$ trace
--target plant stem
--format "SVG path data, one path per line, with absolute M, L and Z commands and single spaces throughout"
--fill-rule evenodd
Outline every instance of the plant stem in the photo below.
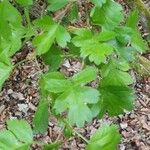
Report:
M 66 124 L 67 124 L 69 128 L 71 128 L 75 135 L 76 134 L 78 136 L 87 143 L 89 143 L 87 139 L 84 137 L 78 132 L 74 129 L 73 128 L 68 122 L 66 119 L 61 120 Z
M 84 137 L 78 132 L 74 129 L 73 128 L 73 132 L 82 139 L 87 143 L 89 143 L 87 139 Z

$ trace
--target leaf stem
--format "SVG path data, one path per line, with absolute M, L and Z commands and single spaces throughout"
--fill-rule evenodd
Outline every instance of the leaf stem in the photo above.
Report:
M 73 128 L 68 122 L 66 119 L 63 119 L 63 122 L 67 124 L 72 130 L 74 133 L 75 134 L 87 143 L 89 143 L 87 139 L 82 135 L 74 129 Z
M 78 132 L 74 129 L 73 128 L 73 132 L 82 139 L 87 143 L 89 143 L 87 139 L 84 137 Z

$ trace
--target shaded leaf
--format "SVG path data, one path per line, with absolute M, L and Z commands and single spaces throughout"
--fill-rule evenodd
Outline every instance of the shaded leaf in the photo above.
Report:
M 58 69 L 60 65 L 63 60 L 62 54 L 63 55 L 62 51 L 58 48 L 54 46 L 52 46 L 48 52 L 43 55 L 42 54 L 43 61 L 44 59 L 45 64 L 49 65 L 49 69 L 52 71 L 57 71 L 57 69 Z
M 48 112 L 49 106 L 48 101 L 41 99 L 38 106 L 37 110 L 34 117 L 33 121 L 32 125 L 33 123 L 33 131 L 36 135 L 38 133 L 42 133 L 46 132 L 46 131 L 48 127 L 48 123 L 49 111 Z

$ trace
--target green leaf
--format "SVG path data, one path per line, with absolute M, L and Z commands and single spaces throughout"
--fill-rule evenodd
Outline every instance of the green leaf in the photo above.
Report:
M 101 74 L 103 79 L 101 81 L 101 85 L 120 85 L 118 86 L 127 85 L 131 85 L 133 83 L 133 79 L 132 78 L 124 67 L 123 65 L 123 68 L 121 62 L 117 61 L 111 61 L 111 62 L 105 65 L 101 68 Z M 129 70 L 129 67 L 128 68 Z
M 29 6 L 33 4 L 33 0 L 16 0 L 17 3 L 24 6 Z
M 113 47 L 112 47 L 109 45 L 105 43 L 101 44 L 98 44 L 94 46 L 94 45 L 86 49 L 83 48 L 81 54 L 82 57 L 84 58 L 88 56 L 89 56 L 89 60 L 92 62 L 93 62 L 97 65 L 98 65 L 103 62 L 106 62 L 106 56 L 108 56 L 112 54 L 113 52 Z
M 21 40 L 26 32 L 25 27 L 22 26 L 22 18 L 18 10 L 6 0 L 0 3 L 0 16 L 1 20 L 0 25 L 0 34 L 1 32 L 0 38 L 0 42 L 1 42 L 0 46 L 0 50 L 5 51 L 6 48 L 8 57 L 13 55 L 20 49 L 22 44 Z M 6 52 L 4 52 L 5 53 L 6 55 Z
M 56 36 L 56 40 L 59 46 L 63 48 L 65 48 L 67 44 L 67 42 L 69 42 L 71 38 L 69 33 L 68 33 L 64 27 L 59 25 L 59 28 L 57 29 Z
M 79 10 L 78 5 L 77 3 L 74 3 L 71 10 L 70 11 L 67 16 L 67 17 L 71 23 L 75 23 L 78 19 L 79 18 L 78 14 Z
M 103 66 L 101 72 L 102 78 L 100 84 L 99 90 L 101 91 L 101 96 L 98 106 L 99 104 L 99 111 L 100 111 L 99 115 L 102 117 L 107 111 L 110 116 L 118 115 L 124 112 L 124 110 L 132 110 L 133 108 L 133 102 L 135 98 L 134 95 L 133 89 L 127 86 L 133 83 L 131 76 L 126 72 L 129 68 L 130 67 L 126 64 L 121 64 L 114 62 L 112 62 L 108 64 Z
M 137 10 L 136 10 L 132 12 L 131 12 L 127 19 L 127 21 L 126 25 L 132 29 L 134 31 L 132 31 L 133 33 L 131 41 L 132 48 L 133 46 L 137 51 L 142 52 L 143 52 L 149 49 L 147 43 L 143 40 L 141 35 L 139 31 L 138 30 L 138 25 L 139 17 L 138 13 L 139 14 Z
M 61 73 L 57 72 L 52 72 L 45 74 L 42 79 L 41 82 L 41 86 L 42 84 L 41 88 L 47 91 L 55 93 L 59 93 L 63 92 L 71 86 L 71 82 L 70 81 L 65 79 L 62 75 Z
M 15 150 L 29 150 L 30 148 L 30 144 L 26 143 L 28 144 L 23 144 L 19 145 L 16 149 L 15 147 Z
M 53 12 L 58 10 L 62 8 L 68 4 L 69 0 L 60 0 L 62 1 L 58 0 L 48 0 L 49 6 L 48 5 L 48 10 Z
M 117 148 L 117 144 L 119 144 L 121 138 L 120 134 L 119 134 L 116 126 L 114 125 L 108 126 L 110 125 L 103 125 L 103 126 L 96 131 L 96 132 L 91 138 L 88 145 L 87 144 L 86 150 L 116 150 Z
M 68 91 L 67 90 L 57 98 L 55 103 L 54 108 L 55 108 L 57 113 L 60 113 L 64 111 L 68 108 L 69 110 L 68 115 L 69 121 L 71 124 L 75 124 L 79 127 L 83 127 L 83 126 L 86 120 L 87 122 L 91 121 L 92 117 L 92 113 L 88 105 L 89 104 L 93 104 L 97 102 L 98 102 L 99 98 L 99 92 L 95 89 L 88 87 L 80 87 L 78 86 L 73 88 Z
M 92 20 L 94 24 L 99 25 L 104 29 L 102 30 L 106 29 L 111 30 L 109 29 L 114 29 L 114 27 L 116 27 L 123 19 L 123 10 L 120 4 L 118 4 L 118 3 L 111 0 L 107 0 L 107 2 L 106 3 L 101 6 L 103 7 L 94 7 L 91 13 Z
M 5 65 L 5 64 L 0 62 L 0 91 L 2 87 L 2 86 L 5 81 L 9 76 L 13 68 L 13 66 L 11 66 Z
M 56 25 L 50 27 L 52 28 L 49 28 L 49 31 L 40 35 L 39 35 L 33 39 L 33 44 L 37 49 L 37 54 L 40 55 L 46 53 L 51 47 L 53 43 L 55 38 L 55 34 L 57 30 L 58 26 L 59 25 L 54 26 Z
M 58 150 L 60 146 L 60 143 L 50 143 L 52 144 L 48 144 L 44 145 L 43 150 Z
M 17 140 L 15 136 L 11 131 L 7 130 L 4 130 L 0 131 L 0 149 L 5 150 L 10 150 L 10 146 L 12 150 L 29 150 L 30 146 L 30 144 L 26 143 L 25 144 L 20 142 L 20 141 Z
M 55 103 L 53 108 L 55 109 L 56 113 L 60 113 L 60 114 L 65 111 L 68 110 L 68 117 L 71 124 L 75 124 L 78 126 L 83 126 L 85 122 L 85 121 L 89 121 L 93 118 L 92 113 L 88 104 L 93 104 L 98 102 L 99 98 L 99 92 L 95 89 L 90 87 L 84 86 L 82 85 L 88 83 L 92 81 L 96 78 L 96 71 L 93 67 L 89 67 L 77 74 L 73 77 L 68 79 L 65 79 L 60 73 L 56 72 L 52 72 L 45 75 L 43 77 L 41 80 L 41 89 L 45 89 L 45 90 L 50 92 L 51 93 L 60 93 L 56 98 Z M 82 116 L 79 119 L 78 115 Z
M 74 75 L 72 79 L 75 84 L 78 85 L 84 84 L 84 85 L 95 79 L 96 79 L 97 73 L 96 69 L 92 67 L 87 67 L 87 68 L 83 70 L 83 71 L 79 73 Z
M 49 105 L 48 101 L 41 99 L 38 106 L 37 110 L 34 117 L 33 121 L 32 125 L 33 123 L 33 131 L 36 135 L 38 133 L 42 133 L 46 132 L 46 131 L 48 127 L 48 123 L 49 111 L 48 112 Z
M 139 20 L 139 12 L 136 10 L 134 10 L 134 11 L 130 13 L 127 19 L 126 24 L 127 26 L 133 28 L 131 29 L 137 28 L 137 27 Z
M 108 41 L 114 39 L 115 39 L 116 35 L 117 34 L 113 31 L 102 31 L 104 32 L 100 32 L 100 33 L 97 38 L 98 38 L 99 41 L 103 42 Z
M 69 34 L 64 27 L 54 22 L 53 22 L 52 18 L 48 16 L 45 16 L 41 18 L 36 20 L 34 23 L 35 25 L 35 27 L 37 27 L 43 30 L 45 32 L 43 32 L 39 35 L 33 39 L 33 44 L 36 49 L 37 47 L 37 54 L 40 55 L 45 53 L 48 52 L 55 40 L 55 38 L 59 46 L 63 47 L 64 48 L 66 47 L 67 43 L 68 42 L 69 42 L 71 38 Z
M 33 137 L 32 130 L 29 124 L 24 120 L 8 120 L 7 122 L 7 126 L 8 130 L 9 130 L 21 141 L 27 143 L 32 143 Z
M 119 58 L 126 60 L 127 62 L 131 62 L 134 61 L 135 57 L 137 53 L 136 49 L 131 46 L 125 47 L 127 46 L 121 43 L 116 40 L 111 40 L 113 41 L 109 41 L 109 44 L 113 46 L 114 46 L 114 48 Z
M 42 56 L 43 59 L 45 64 L 49 65 L 50 68 L 48 68 L 52 71 L 57 71 L 57 70 L 60 66 L 60 65 L 63 60 L 63 56 L 62 58 L 63 53 L 58 47 L 54 46 L 52 46 L 48 52 L 43 55 Z
M 106 3 L 107 0 L 92 0 L 90 1 L 98 7 L 102 7 L 102 5 Z
M 16 149 L 14 148 L 18 147 L 19 143 L 15 136 L 12 134 L 13 133 L 7 130 L 3 130 L 1 131 L 0 132 L 0 149 L 3 150 L 10 150 L 10 146 L 11 148 L 12 149 Z
M 101 93 L 101 97 L 99 105 L 100 107 L 100 116 L 103 116 L 105 112 L 109 112 L 107 113 L 111 116 L 115 116 L 123 113 L 125 109 L 131 111 L 133 109 L 133 105 L 134 99 L 135 99 L 133 90 L 129 87 L 125 86 L 113 85 L 109 85 L 107 86 L 102 86 L 100 87 Z
M 94 35 L 93 35 L 91 31 L 87 29 L 78 29 L 78 30 L 74 32 L 77 36 L 74 37 L 72 41 L 74 45 L 81 48 L 81 52 L 80 52 L 81 57 L 85 58 L 88 57 L 90 61 L 96 63 L 94 64 L 99 65 L 101 63 L 106 61 L 106 57 L 111 54 L 113 53 L 113 47 L 106 43 L 98 42 L 100 41 L 108 39 L 109 41 L 110 37 L 105 37 L 101 33 Z M 103 36 L 103 40 L 101 37 Z
M 4 25 L 2 24 L 6 25 L 7 24 L 10 28 L 10 24 L 14 27 L 19 27 L 22 23 L 22 18 L 18 10 L 6 0 L 0 3 L 0 15 L 1 21 L 0 25 Z M 4 26 L 5 31 L 6 30 L 6 26 Z M 4 30 L 3 29 L 2 27 L 0 31 Z M 3 23 L 7 23 L 5 24 Z
M 116 38 L 119 43 L 125 46 L 129 43 L 130 43 L 132 38 L 133 32 L 131 28 L 129 27 L 117 27 L 113 30 L 116 32 L 117 35 Z
M 146 41 L 142 40 L 144 39 L 142 38 L 140 33 L 138 32 L 140 31 L 135 30 L 137 31 L 134 31 L 131 43 L 132 47 L 134 47 L 137 51 L 142 52 L 144 52 L 149 49 L 147 44 Z

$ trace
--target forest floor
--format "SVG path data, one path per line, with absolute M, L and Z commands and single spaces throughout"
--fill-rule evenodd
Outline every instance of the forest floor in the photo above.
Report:
M 141 76 L 136 73 L 137 72 L 132 69 L 131 74 L 135 80 L 134 87 L 136 91 L 135 109 L 131 112 L 125 112 L 124 114 L 117 117 L 110 118 L 107 115 L 101 120 L 94 119 L 92 123 L 87 125 L 83 128 L 79 129 L 75 128 L 77 131 L 88 139 L 94 133 L 96 129 L 100 127 L 102 123 L 114 123 L 118 124 L 122 138 L 121 144 L 119 145 L 118 150 L 150 150 L 150 75 L 145 76 Z M 19 65 L 14 70 L 10 77 L 6 82 L 3 89 L 0 93 L 0 129 L 4 128 L 6 120 L 12 118 L 24 118 L 31 123 L 33 117 L 37 107 L 39 97 L 38 80 L 42 71 L 46 71 L 45 67 L 40 59 L 34 60 L 26 59 L 28 60 Z M 56 119 L 50 116 L 49 121 L 49 127 L 47 131 L 44 135 L 38 135 L 34 138 L 46 142 L 50 142 L 63 139 L 64 141 L 61 150 L 85 150 L 85 144 L 83 140 L 76 136 L 73 137 L 68 140 L 62 134 L 62 129 L 58 124 Z M 68 75 L 73 74 L 77 72 L 81 69 L 81 65 L 78 60 L 74 60 L 66 59 L 59 70 Z M 12 58 L 15 63 L 26 58 L 30 58 L 30 55 L 32 55 L 32 49 L 29 42 L 22 48 L 23 49 Z M 147 53 L 143 56 L 148 60 L 150 60 L 150 54 Z M 36 145 L 32 148 L 37 150 L 39 149 Z

